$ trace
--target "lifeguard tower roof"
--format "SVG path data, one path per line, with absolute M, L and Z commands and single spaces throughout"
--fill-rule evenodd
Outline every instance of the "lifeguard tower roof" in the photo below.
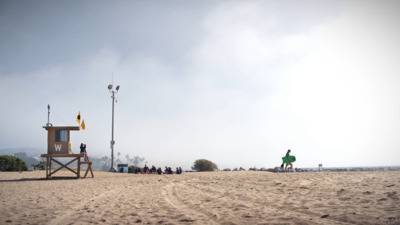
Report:
M 78 126 L 43 126 L 43 128 L 47 129 L 45 130 L 54 129 L 60 129 L 75 130 L 80 130 L 80 127 Z

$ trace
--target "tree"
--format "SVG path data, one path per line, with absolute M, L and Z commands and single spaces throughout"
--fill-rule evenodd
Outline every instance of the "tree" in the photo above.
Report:
M 193 166 L 192 167 L 193 170 L 200 171 L 211 171 L 218 170 L 218 168 L 216 164 L 208 160 L 204 159 L 199 159 L 195 161 Z
M 39 163 L 39 160 L 36 159 L 30 156 L 28 156 L 26 152 L 19 152 L 12 155 L 16 156 L 15 157 L 19 158 L 24 161 L 28 168 L 28 170 L 33 170 L 34 168 L 32 166 L 34 163 L 35 165 Z
M 3 155 L 1 156 L 0 157 L 0 171 L 26 171 L 28 170 L 27 166 L 25 162 L 19 158 L 12 156 Z
M 128 162 L 128 163 L 132 163 L 134 166 L 139 167 L 142 162 L 146 160 L 145 159 L 144 157 L 134 156 L 133 158 L 129 158 L 128 154 L 126 157 Z
M 35 171 L 36 170 L 38 169 L 39 170 L 45 170 L 45 166 L 46 162 L 42 161 L 41 161 L 37 164 L 33 164 L 31 165 Z
M 128 173 L 134 173 L 134 172 L 136 168 L 135 166 L 129 166 L 128 169 Z

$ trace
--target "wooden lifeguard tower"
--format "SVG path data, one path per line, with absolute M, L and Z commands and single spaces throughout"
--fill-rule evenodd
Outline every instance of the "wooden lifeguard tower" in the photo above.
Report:
M 51 176 L 63 168 L 67 169 L 76 175 L 77 178 L 80 178 L 80 168 L 83 163 L 89 165 L 83 178 L 85 178 L 90 170 L 92 177 L 94 177 L 93 172 L 91 166 L 93 162 L 83 161 L 81 163 L 81 157 L 84 157 L 84 154 L 73 154 L 70 148 L 70 131 L 79 131 L 81 127 L 77 126 L 54 126 L 49 122 L 43 127 L 48 133 L 48 139 L 47 154 L 43 154 L 40 156 L 46 158 L 46 178 L 48 179 L 53 177 Z M 77 171 L 71 169 L 69 165 L 77 160 Z M 61 167 L 56 169 L 52 172 L 52 162 L 58 163 Z M 63 163 L 55 158 L 68 158 L 70 159 L 67 163 Z M 50 110 L 50 106 L 49 105 L 47 110 Z M 49 116 L 50 111 L 48 113 Z

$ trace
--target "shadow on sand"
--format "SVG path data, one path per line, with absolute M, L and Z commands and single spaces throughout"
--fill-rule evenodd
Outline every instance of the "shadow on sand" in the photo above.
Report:
M 59 180 L 78 180 L 78 178 L 76 177 L 53 177 L 48 179 L 44 178 L 24 178 L 20 179 L 6 180 L 0 180 L 0 183 L 9 182 L 21 182 L 38 181 L 42 181 Z

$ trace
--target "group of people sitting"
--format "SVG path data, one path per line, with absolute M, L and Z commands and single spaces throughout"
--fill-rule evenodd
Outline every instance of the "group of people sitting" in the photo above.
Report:
M 150 169 L 145 163 L 145 165 L 143 168 L 137 167 L 134 168 L 134 173 L 137 174 L 139 173 L 144 174 L 156 174 L 160 175 L 165 174 L 182 174 L 182 170 L 181 167 L 177 167 L 175 172 L 169 167 L 165 166 L 165 170 L 163 171 L 160 166 L 157 170 L 156 167 L 153 165 Z

